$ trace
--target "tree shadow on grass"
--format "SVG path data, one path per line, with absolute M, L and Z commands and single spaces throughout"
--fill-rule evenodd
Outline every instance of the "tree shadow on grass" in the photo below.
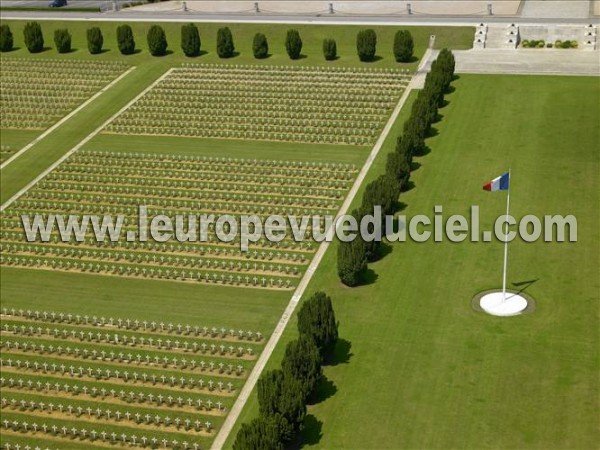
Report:
M 411 180 L 409 180 L 402 188 L 402 193 L 408 192 L 415 188 L 415 183 Z
M 383 57 L 378 55 L 374 55 L 373 58 L 367 61 L 361 61 L 367 63 L 372 63 L 377 62 L 383 59 Z
M 319 420 L 312 414 L 305 415 L 304 424 L 304 428 L 302 432 L 301 431 L 302 441 L 300 448 L 306 446 L 315 445 L 319 443 L 323 435 L 322 428 L 323 422 Z
M 312 414 L 307 414 L 304 419 L 303 428 L 296 440 L 285 447 L 286 450 L 298 450 L 308 446 L 313 446 L 318 444 L 323 436 L 322 429 L 323 422 L 319 420 Z
M 443 120 L 444 116 L 442 113 L 441 115 L 438 111 L 435 116 L 432 122 L 433 123 L 437 123 Z M 438 110 L 439 112 L 439 109 Z
M 426 145 L 412 156 L 417 157 L 423 157 L 431 153 L 431 148 L 428 146 Z M 426 138 L 433 137 L 428 135 Z
M 360 280 L 360 282 L 358 286 L 366 286 L 374 284 L 377 280 L 379 276 L 376 272 L 371 269 L 367 268 L 361 275 Z
M 175 53 L 173 52 L 175 51 L 168 49 L 162 54 L 158 55 L 155 56 L 158 57 L 164 57 L 168 56 Z
M 392 246 L 383 241 L 382 241 L 378 247 L 377 249 L 377 253 L 375 256 L 375 258 L 368 261 L 370 263 L 374 263 L 378 262 L 384 258 L 392 252 Z
M 230 57 L 226 58 L 222 58 L 225 59 L 229 59 L 237 57 L 241 54 L 239 51 L 233 51 Z
M 335 366 L 341 364 L 348 364 L 353 355 L 351 352 L 351 342 L 347 340 L 342 338 L 338 338 L 334 347 L 332 353 L 330 357 L 326 363 L 327 366 Z
M 315 390 L 311 395 L 308 402 L 309 405 L 315 405 L 323 402 L 334 395 L 338 391 L 337 387 L 334 382 L 329 380 L 324 374 L 317 383 Z
M 426 134 L 425 139 L 426 139 L 440 135 L 439 134 L 439 130 L 435 127 L 431 126 Z M 423 154 L 422 154 L 418 156 L 423 156 Z M 429 150 L 430 152 L 430 149 Z

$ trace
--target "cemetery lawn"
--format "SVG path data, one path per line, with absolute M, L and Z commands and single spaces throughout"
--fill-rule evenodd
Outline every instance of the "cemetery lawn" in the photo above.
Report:
M 412 173 L 414 188 L 400 197 L 407 215 L 433 214 L 434 205 L 443 205 L 445 219 L 452 214 L 468 214 L 469 205 L 481 205 L 481 230 L 490 229 L 493 219 L 505 212 L 505 194 L 481 191 L 483 183 L 512 167 L 511 212 L 517 219 L 527 214 L 574 214 L 578 221 L 578 242 L 557 244 L 514 242 L 510 244 L 508 286 L 523 290 L 537 301 L 534 314 L 510 318 L 496 318 L 473 311 L 470 300 L 480 291 L 501 287 L 502 245 L 475 243 L 394 243 L 386 256 L 372 267 L 371 284 L 357 288 L 342 287 L 336 274 L 336 248 L 330 247 L 305 296 L 322 289 L 331 295 L 341 329 L 335 365 L 326 367 L 315 405 L 309 406 L 303 440 L 310 448 L 364 449 L 369 448 L 596 448 L 599 441 L 598 330 L 599 212 L 599 123 L 600 88 L 597 78 L 460 75 L 435 127 L 437 134 L 426 141 L 432 152 L 416 160 L 420 167 Z M 296 322 L 293 318 L 268 365 L 271 369 L 279 365 L 286 342 L 296 337 Z M 258 413 L 254 396 L 238 422 L 247 421 Z M 385 154 L 383 150 L 370 174 L 371 178 L 384 171 Z
M 124 56 L 116 50 L 116 28 L 120 23 L 70 21 L 67 26 L 72 35 L 73 52 L 59 55 L 53 47 L 38 54 L 30 54 L 24 46 L 22 30 L 27 21 L 6 20 L 2 23 L 10 26 L 15 39 L 15 49 L 1 57 L 37 59 L 86 59 L 123 61 L 137 68 L 81 111 L 2 170 L 0 197 L 0 202 L 4 203 L 60 157 L 87 136 L 171 67 L 178 67 L 184 62 L 232 64 L 303 65 L 331 65 L 365 67 L 390 67 L 415 69 L 426 48 L 430 34 L 436 34 L 436 48 L 445 46 L 456 49 L 471 48 L 473 27 L 409 27 L 415 39 L 415 61 L 407 64 L 396 64 L 392 54 L 393 36 L 398 27 L 377 27 L 380 59 L 372 63 L 361 63 L 356 55 L 355 42 L 356 33 L 363 27 L 349 26 L 297 26 L 303 38 L 303 53 L 306 57 L 296 61 L 290 60 L 284 50 L 285 32 L 291 26 L 276 24 L 230 24 L 237 50 L 241 54 L 229 59 L 219 59 L 216 54 L 216 30 L 223 24 L 199 23 L 203 54 L 196 58 L 185 58 L 180 48 L 180 23 L 163 23 L 169 45 L 169 53 L 163 57 L 152 57 L 147 50 L 146 34 L 151 23 L 131 23 L 138 51 L 134 55 Z M 8 131 L 0 130 L 3 145 L 8 145 L 16 152 L 42 131 Z M 105 51 L 98 55 L 89 55 L 86 42 L 86 30 L 93 26 L 99 26 L 104 34 Z M 272 55 L 264 60 L 254 60 L 251 49 L 252 37 L 257 31 L 267 34 Z M 337 41 L 339 58 L 331 63 L 323 60 L 321 45 L 324 37 L 334 37 Z M 53 46 L 52 37 L 54 29 L 66 27 L 62 21 L 43 21 L 41 25 L 48 46 Z
M 89 274 L 67 273 L 1 267 L 0 272 L 2 283 L 2 306 L 80 314 L 91 314 L 136 319 L 160 320 L 165 322 L 202 324 L 211 327 L 232 327 L 259 331 L 269 336 L 290 296 L 288 291 L 239 288 L 143 279 L 130 279 Z
M 251 159 L 263 159 L 287 161 L 330 162 L 353 164 L 360 168 L 371 149 L 365 146 L 293 143 L 289 142 L 278 142 L 251 140 L 239 140 L 212 138 L 196 138 L 182 137 L 99 134 L 83 147 L 87 150 L 152 153 L 216 157 L 225 157 Z

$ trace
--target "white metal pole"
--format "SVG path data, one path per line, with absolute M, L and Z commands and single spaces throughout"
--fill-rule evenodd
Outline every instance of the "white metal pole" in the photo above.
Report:
M 503 303 L 506 299 L 506 283 L 507 267 L 508 245 L 508 230 L 509 232 L 508 225 L 509 210 L 510 200 L 510 189 L 511 181 L 510 168 L 509 171 L 509 186 L 507 196 L 507 202 L 505 222 L 505 237 L 504 254 L 503 277 Z

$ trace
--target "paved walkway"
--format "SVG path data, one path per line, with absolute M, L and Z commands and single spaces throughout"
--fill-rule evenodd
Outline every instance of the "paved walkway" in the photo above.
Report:
M 525 0 L 521 13 L 521 18 L 589 18 L 592 7 L 591 0 Z
M 456 73 L 517 74 L 577 75 L 600 76 L 600 51 L 541 49 L 519 49 L 515 50 L 493 49 L 480 50 L 454 51 L 456 62 Z
M 393 1 L 379 0 L 281 0 L 230 0 L 226 1 L 218 0 L 173 0 L 168 2 L 151 3 L 132 8 L 136 11 L 162 11 L 183 10 L 184 6 L 190 11 L 210 13 L 236 13 L 255 12 L 255 3 L 258 3 L 259 11 L 264 14 L 329 14 L 332 7 L 335 14 L 372 15 L 446 15 L 463 16 L 476 15 L 488 15 L 488 4 L 492 4 L 492 10 L 495 15 L 517 15 L 521 0 L 463 0 L 459 1 L 437 0 L 397 0 Z

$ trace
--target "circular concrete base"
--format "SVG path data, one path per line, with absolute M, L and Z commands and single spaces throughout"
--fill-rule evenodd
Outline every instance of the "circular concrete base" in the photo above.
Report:
M 527 308 L 528 304 L 527 300 L 521 295 L 509 292 L 506 292 L 506 299 L 501 291 L 499 292 L 494 292 L 483 295 L 480 300 L 480 306 L 487 314 L 498 316 L 511 316 L 520 314 Z

